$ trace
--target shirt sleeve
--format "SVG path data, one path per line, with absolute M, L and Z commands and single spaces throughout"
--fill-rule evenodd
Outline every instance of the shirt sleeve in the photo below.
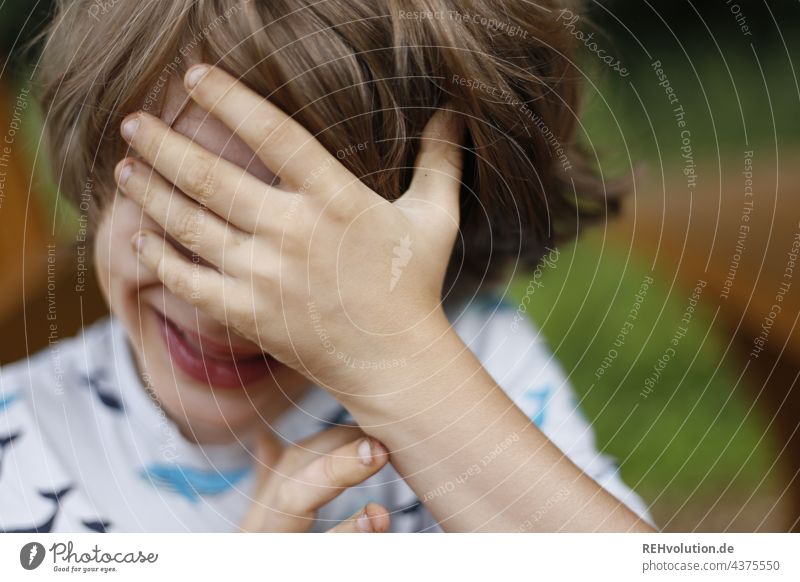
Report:
M 462 312 L 454 324 L 454 328 L 475 354 L 488 372 L 522 411 L 579 468 L 643 519 L 653 525 L 647 506 L 622 480 L 616 462 L 610 457 L 598 451 L 593 429 L 580 410 L 573 390 L 566 376 L 538 330 L 525 315 L 503 302 L 483 304 L 480 309 L 471 308 Z

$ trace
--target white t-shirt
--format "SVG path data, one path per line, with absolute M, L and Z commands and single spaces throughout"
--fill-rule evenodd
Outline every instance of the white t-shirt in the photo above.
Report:
M 234 532 L 254 497 L 255 475 L 251 453 L 241 445 L 199 445 L 189 442 L 144 389 L 135 367 L 124 329 L 114 318 L 105 319 L 84 330 L 79 336 L 53 344 L 31 358 L 0 368 L 0 532 Z M 592 429 L 578 410 L 572 389 L 535 328 L 504 304 L 483 301 L 451 317 L 455 330 L 514 402 L 573 462 L 629 507 L 649 521 L 646 506 L 620 479 L 613 460 L 597 452 Z M 360 510 L 369 500 L 382 504 L 391 511 L 393 532 L 438 531 L 435 520 L 390 465 L 359 486 L 346 491 L 321 510 L 313 531 L 323 531 Z M 348 422 L 349 416 L 335 399 L 318 387 L 312 387 L 297 407 L 284 414 L 275 427 L 288 442 L 302 439 L 326 428 L 326 423 Z

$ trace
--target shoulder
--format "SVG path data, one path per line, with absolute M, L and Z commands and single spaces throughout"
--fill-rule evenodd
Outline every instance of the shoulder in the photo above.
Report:
M 113 339 L 113 320 L 106 318 L 84 329 L 76 336 L 55 342 L 28 358 L 0 367 L 0 413 L 6 426 L 30 422 L 40 423 L 46 418 L 47 424 L 38 428 L 40 432 L 47 432 L 47 427 L 69 421 L 74 427 L 81 419 L 83 411 L 89 412 L 84 405 L 97 381 L 96 373 L 109 365 Z
M 0 519 L 0 530 L 14 531 L 22 524 L 28 524 L 27 528 L 50 532 L 55 523 L 41 516 L 50 515 L 52 506 L 61 503 L 62 497 L 71 492 L 80 471 L 75 463 L 75 450 L 89 443 L 100 442 L 95 433 L 97 425 L 94 402 L 97 398 L 89 372 L 99 359 L 107 358 L 111 337 L 111 321 L 106 319 L 84 330 L 76 336 L 56 342 L 28 358 L 0 368 Z
M 0 367 L 0 393 L 7 395 L 36 391 L 37 395 L 53 394 L 57 396 L 62 395 L 65 387 L 75 382 L 75 376 L 95 362 L 102 360 L 110 349 L 113 333 L 114 321 L 110 318 L 105 318 L 88 327 L 72 337 L 51 342 L 48 346 L 28 358 Z
M 122 412 L 123 406 L 116 376 L 121 362 L 130 357 L 128 353 L 119 353 L 120 348 L 118 323 L 113 318 L 105 318 L 87 327 L 73 337 L 55 342 L 28 358 L 0 368 L 0 413 L 5 416 L 6 424 L 35 423 L 39 434 L 59 444 L 63 430 L 80 432 L 96 425 L 93 419 L 99 406 L 117 413 Z

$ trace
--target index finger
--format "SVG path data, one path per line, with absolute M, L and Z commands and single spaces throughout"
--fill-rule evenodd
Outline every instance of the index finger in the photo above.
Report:
M 304 127 L 276 106 L 221 69 L 204 64 L 192 66 L 185 75 L 185 84 L 191 98 L 201 107 L 218 118 L 236 134 L 241 137 L 271 171 L 297 189 L 311 194 L 336 193 L 357 179 Z M 312 172 L 316 179 L 307 179 Z

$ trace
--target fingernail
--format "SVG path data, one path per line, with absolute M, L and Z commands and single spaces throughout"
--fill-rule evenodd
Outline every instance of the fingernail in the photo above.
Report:
M 121 130 L 121 134 L 125 139 L 130 141 L 134 136 L 140 124 L 139 116 L 135 116 L 125 120 L 122 125 Z
M 118 172 L 118 177 L 117 179 L 119 186 L 124 186 L 130 177 L 133 171 L 133 164 L 125 161 Z
M 195 87 L 210 69 L 210 67 L 206 65 L 198 65 L 189 69 L 185 77 L 185 84 L 187 88 L 191 89 Z
M 369 465 L 373 462 L 373 457 L 371 444 L 369 439 L 363 439 L 359 444 L 358 449 L 358 453 L 362 463 L 365 465 Z
M 370 533 L 373 531 L 372 528 L 371 521 L 365 510 L 363 514 L 356 519 L 356 525 L 359 530 L 366 533 Z
M 135 234 L 132 240 L 132 245 L 134 249 L 137 253 L 141 253 L 142 250 L 146 241 L 146 237 L 142 232 Z

